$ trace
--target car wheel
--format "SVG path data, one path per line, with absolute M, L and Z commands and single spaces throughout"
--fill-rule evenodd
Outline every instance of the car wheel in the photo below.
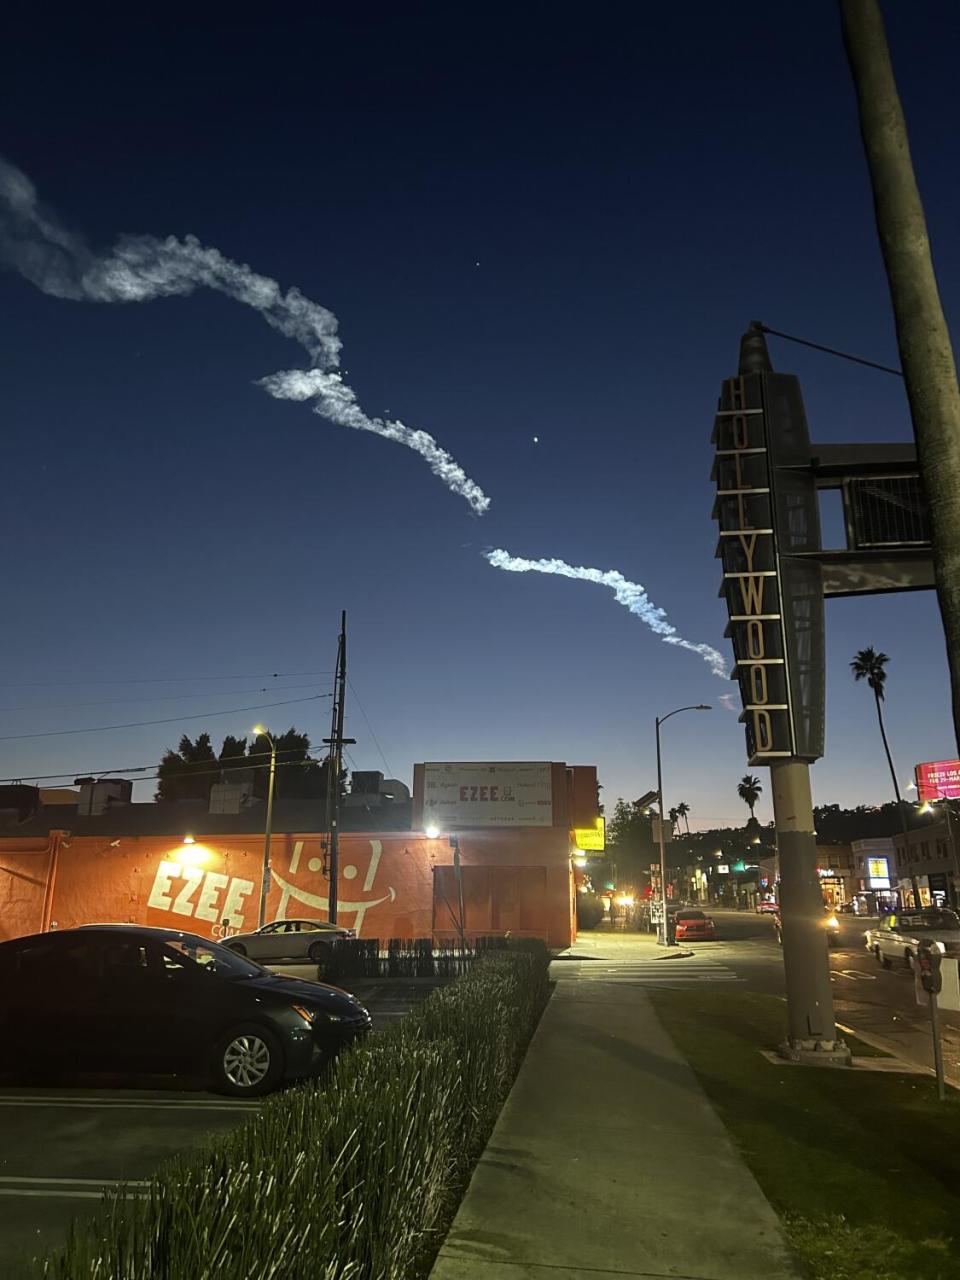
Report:
M 323 963 L 329 956 L 329 944 L 322 942 L 315 942 L 310 945 L 308 952 L 309 959 L 314 963 L 319 964 Z
M 227 943 L 228 948 L 236 954 L 245 957 L 247 953 L 246 947 L 242 944 L 236 943 L 238 944 Z
M 241 1025 L 231 1029 L 219 1038 L 214 1050 L 212 1069 L 214 1086 L 217 1091 L 235 1097 L 256 1097 L 270 1092 L 277 1087 L 283 1072 L 283 1058 L 279 1042 L 272 1032 L 263 1027 L 255 1025 Z
M 892 968 L 892 959 L 888 956 L 886 954 L 880 953 L 878 948 L 878 955 L 883 968 L 888 970 Z
M 914 966 L 913 963 L 913 953 L 909 950 L 905 951 L 904 959 L 907 969 L 912 971 Z

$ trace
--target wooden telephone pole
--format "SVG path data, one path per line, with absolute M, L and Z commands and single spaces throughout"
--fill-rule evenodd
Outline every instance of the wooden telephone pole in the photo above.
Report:
M 331 727 L 331 736 L 323 741 L 329 748 L 327 760 L 326 827 L 328 845 L 329 901 L 329 921 L 336 925 L 338 915 L 340 785 L 343 751 L 344 746 L 354 744 L 356 740 L 343 737 L 346 678 L 346 611 L 342 611 L 336 668 L 334 700 Z

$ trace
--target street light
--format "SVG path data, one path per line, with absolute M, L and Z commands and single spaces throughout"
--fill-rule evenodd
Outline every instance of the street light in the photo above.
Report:
M 269 887 L 273 808 L 277 754 L 277 743 L 262 725 L 255 725 L 250 732 L 258 738 L 265 738 L 270 746 L 270 766 L 263 857 L 261 894 L 258 920 L 260 929 L 265 925 L 266 907 Z
M 660 726 L 673 716 L 685 711 L 708 711 L 712 708 L 705 703 L 677 708 L 664 716 L 656 718 L 657 794 L 659 813 L 659 834 L 661 893 L 661 916 L 658 943 L 665 946 L 671 945 L 668 928 L 665 859 L 664 814 L 660 733 Z

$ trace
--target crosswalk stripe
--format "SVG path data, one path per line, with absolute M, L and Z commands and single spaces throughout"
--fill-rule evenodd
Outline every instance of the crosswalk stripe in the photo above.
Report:
M 727 966 L 716 960 L 705 957 L 701 959 L 629 961 L 619 964 L 608 962 L 582 961 L 561 970 L 561 978 L 578 983 L 651 986 L 680 988 L 700 984 L 737 983 L 746 981 Z

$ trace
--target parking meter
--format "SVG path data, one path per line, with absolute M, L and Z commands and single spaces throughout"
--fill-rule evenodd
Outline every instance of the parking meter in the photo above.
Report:
M 937 942 L 921 941 L 918 947 L 915 961 L 923 990 L 929 994 L 938 994 L 942 988 L 942 982 L 941 963 L 943 952 L 941 945 Z

